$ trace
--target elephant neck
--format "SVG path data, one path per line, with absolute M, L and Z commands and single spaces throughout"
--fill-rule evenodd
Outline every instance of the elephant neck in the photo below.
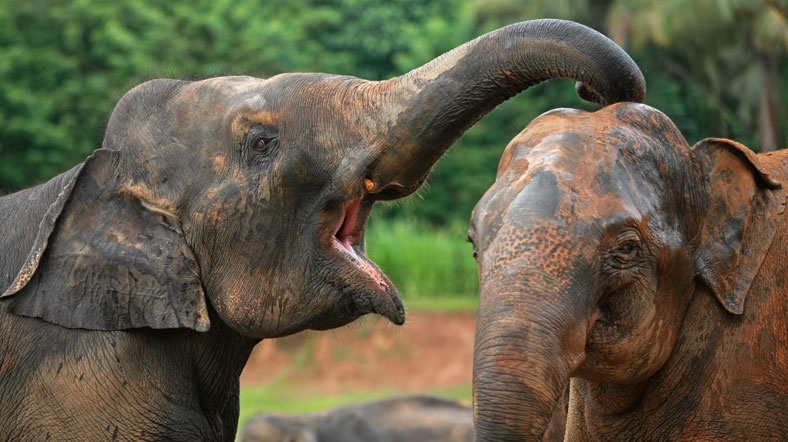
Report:
M 567 418 L 566 441 L 651 440 L 661 440 L 660 435 L 668 438 L 669 432 L 682 426 L 674 423 L 678 410 L 685 406 L 682 391 L 686 385 L 699 385 L 705 373 L 697 370 L 693 362 L 685 357 L 686 347 L 694 344 L 685 342 L 687 329 L 697 325 L 686 320 L 693 315 L 691 310 L 698 305 L 698 299 L 711 301 L 713 297 L 706 293 L 698 293 L 698 286 L 693 284 L 686 294 L 687 305 L 678 330 L 679 337 L 666 361 L 655 373 L 639 382 L 630 383 L 594 382 L 581 378 L 571 378 L 570 401 Z M 680 433 L 676 433 L 676 440 L 680 440 Z
M 585 381 L 583 386 L 583 380 L 579 380 L 576 384 L 586 391 L 586 395 L 590 400 L 589 412 L 597 416 L 611 416 L 624 414 L 630 412 L 638 407 L 642 400 L 649 381 L 633 384 L 616 384 L 596 383 Z
M 583 441 L 616 440 L 623 433 L 619 423 L 638 409 L 642 402 L 648 386 L 648 381 L 628 385 L 591 382 L 581 378 L 572 378 L 570 392 L 570 402 L 567 416 L 566 435 L 566 440 L 578 442 Z
M 690 406 L 683 388 L 684 383 L 703 384 L 694 380 L 693 373 L 685 373 L 687 377 L 672 378 L 667 381 L 660 375 L 638 384 L 626 385 L 617 385 L 594 383 L 578 378 L 572 379 L 569 408 L 567 418 L 565 442 L 596 442 L 618 440 L 654 441 L 659 440 L 696 440 L 691 437 L 687 438 L 687 416 L 682 415 L 682 410 Z M 689 429 L 691 435 L 693 430 Z
M 192 344 L 192 360 L 195 368 L 199 390 L 200 401 L 203 406 L 216 406 L 220 411 L 229 406 L 237 406 L 237 400 L 239 392 L 240 375 L 248 360 L 255 345 L 259 343 L 260 339 L 248 338 L 234 331 L 222 321 L 209 305 L 209 312 L 211 319 L 211 327 L 209 331 L 192 335 L 196 338 Z

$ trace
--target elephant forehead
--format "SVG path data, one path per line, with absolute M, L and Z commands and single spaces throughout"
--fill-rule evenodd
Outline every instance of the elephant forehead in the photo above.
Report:
M 216 94 L 228 96 L 234 96 L 246 94 L 249 90 L 262 84 L 267 80 L 248 76 L 225 76 L 223 77 L 216 77 L 203 80 L 193 83 L 193 88 L 203 92 L 212 91 Z
M 241 119 L 246 122 L 266 124 L 275 124 L 274 115 L 271 81 L 266 79 L 238 76 L 207 79 L 189 84 L 178 96 L 177 107 L 178 113 L 182 115 L 192 115 L 196 121 L 203 123 L 211 117 L 234 125 Z
M 518 254 L 530 250 L 552 249 L 554 244 L 546 242 L 547 238 L 571 237 L 567 230 L 583 222 L 581 214 L 584 210 L 583 194 L 579 194 L 572 181 L 565 181 L 553 171 L 546 168 L 540 167 L 530 171 L 527 177 L 515 185 L 498 187 L 502 192 L 494 198 L 490 198 L 486 205 L 486 219 L 500 223 L 497 230 L 486 229 L 489 241 L 495 241 L 500 249 L 495 253 Z
M 198 114 L 217 113 L 217 109 L 229 109 L 233 103 L 238 103 L 245 100 L 256 91 L 260 90 L 265 80 L 249 77 L 218 77 L 189 83 L 183 87 L 171 103 L 177 106 L 181 111 L 189 109 Z
M 618 166 L 621 152 L 614 148 L 596 143 L 575 133 L 564 133 L 547 136 L 536 146 L 516 150 L 506 172 L 499 178 L 500 191 L 510 194 L 504 200 L 508 201 L 510 210 L 537 206 L 541 207 L 540 213 L 545 217 L 581 217 L 585 207 L 593 208 L 604 201 L 609 201 L 611 196 L 621 196 L 621 186 L 628 186 L 631 180 L 628 173 Z
M 670 153 L 671 146 L 665 146 L 637 128 L 626 126 L 610 126 L 587 117 L 595 114 L 580 113 L 567 116 L 562 114 L 562 121 L 569 117 L 575 117 L 579 123 L 575 126 L 564 126 L 562 131 L 554 133 L 521 134 L 518 143 L 513 146 L 509 161 L 497 182 L 511 195 L 506 199 L 523 198 L 525 194 L 544 192 L 544 188 L 532 190 L 535 177 L 548 173 L 555 177 L 555 186 L 574 217 L 582 216 L 584 212 L 577 212 L 584 207 L 590 209 L 589 214 L 617 211 L 626 206 L 635 206 L 647 211 L 655 205 L 658 195 L 665 191 L 665 172 L 677 167 L 676 161 Z
M 559 253 L 558 243 L 568 244 L 582 240 L 590 244 L 597 242 L 596 238 L 608 223 L 625 219 L 640 220 L 655 208 L 654 196 L 638 173 L 619 166 L 619 151 L 604 146 L 594 149 L 594 144 L 573 135 L 563 135 L 514 155 L 510 164 L 509 173 L 502 175 L 482 201 L 477 211 L 476 223 L 488 244 L 495 242 L 498 254 L 519 255 L 526 253 Z M 520 160 L 528 167 L 524 170 L 517 165 Z
M 548 169 L 562 175 L 572 174 L 577 175 L 582 175 L 583 171 L 588 168 L 591 163 L 590 159 L 596 160 L 593 162 L 603 162 L 611 153 L 596 143 L 590 142 L 588 138 L 575 131 L 565 131 L 558 133 L 546 135 L 533 147 L 517 150 L 514 159 L 525 159 L 531 168 L 538 169 Z
M 615 143 L 607 133 L 612 129 L 608 126 L 598 127 L 591 114 L 579 111 L 571 113 L 553 113 L 540 117 L 514 138 L 507 148 L 502 158 L 498 173 L 500 181 L 508 181 L 515 184 L 529 179 L 530 175 L 539 170 L 546 169 L 572 180 L 585 181 L 600 164 L 609 164 L 613 162 L 617 154 Z
M 556 150 L 546 150 L 544 155 L 531 155 L 530 150 L 520 157 L 516 153 L 509 163 L 505 172 L 497 178 L 493 187 L 486 193 L 474 212 L 474 223 L 488 235 L 494 237 L 501 226 L 507 224 L 524 228 L 538 220 L 556 220 L 567 217 L 571 213 L 577 214 L 577 202 L 588 195 L 587 189 L 583 185 L 583 180 L 578 180 L 572 172 L 571 168 L 555 168 L 555 164 L 562 161 L 560 152 Z

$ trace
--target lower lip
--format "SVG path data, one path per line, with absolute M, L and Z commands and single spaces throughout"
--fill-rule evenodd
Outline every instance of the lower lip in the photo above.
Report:
M 383 290 L 386 290 L 389 286 L 386 282 L 382 274 L 367 260 L 358 255 L 349 242 L 340 241 L 336 238 L 334 238 L 335 247 L 339 249 L 344 254 L 359 268 L 376 281 Z
M 359 258 L 349 241 L 340 240 L 336 237 L 334 237 L 334 245 L 342 251 L 350 255 L 354 259 L 358 260 Z

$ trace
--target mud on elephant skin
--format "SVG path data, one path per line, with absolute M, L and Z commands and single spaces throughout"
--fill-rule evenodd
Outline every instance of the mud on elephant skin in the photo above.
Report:
M 253 417 L 245 424 L 240 434 L 240 442 L 459 442 L 472 442 L 474 438 L 472 408 L 458 401 L 427 395 L 405 395 L 370 402 L 360 403 L 318 412 L 299 414 L 261 414 Z
M 124 95 L 110 116 L 102 147 L 81 164 L 39 186 L 0 198 L 0 400 L 0 439 L 232 440 L 237 427 L 239 374 L 257 341 L 303 330 L 339 327 L 366 313 L 377 313 L 401 325 L 405 312 L 395 287 L 364 254 L 364 224 L 375 201 L 406 196 L 421 185 L 435 161 L 467 128 L 502 101 L 536 83 L 555 77 L 568 77 L 583 82 L 582 94 L 602 102 L 643 99 L 644 79 L 630 58 L 605 36 L 572 22 L 548 20 L 520 23 L 486 34 L 398 78 L 376 82 L 325 74 L 283 74 L 271 78 L 225 77 L 192 82 L 161 79 L 144 83 Z
M 592 113 L 562 109 L 539 116 L 509 144 L 500 161 L 496 181 L 475 207 L 469 234 L 475 246 L 480 278 L 480 304 L 474 352 L 474 408 L 479 441 L 539 440 L 565 387 L 571 383 L 566 441 L 778 440 L 788 433 L 788 329 L 788 218 L 785 214 L 788 150 L 757 155 L 736 141 L 710 137 L 690 147 L 667 116 L 645 105 L 621 102 Z

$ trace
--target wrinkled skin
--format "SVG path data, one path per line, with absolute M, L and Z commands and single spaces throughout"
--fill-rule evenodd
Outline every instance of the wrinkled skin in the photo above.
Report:
M 360 403 L 314 413 L 296 414 L 261 414 L 253 417 L 245 424 L 240 434 L 240 442 L 445 442 L 474 442 L 472 408 L 457 401 L 424 395 L 412 395 L 395 397 L 372 402 Z
M 726 139 L 705 139 L 691 148 L 665 114 L 643 105 L 622 102 L 592 113 L 559 109 L 538 117 L 509 144 L 500 162 L 496 181 L 476 206 L 469 235 L 475 244 L 481 285 L 474 360 L 474 407 L 478 441 L 538 440 L 571 379 L 566 441 L 613 441 L 780 440 L 788 433 L 788 276 L 788 220 L 785 215 L 788 150 L 756 155 L 744 146 Z
M 435 161 L 467 128 L 502 101 L 535 83 L 559 76 L 580 80 L 579 94 L 602 103 L 643 99 L 643 77 L 629 57 L 607 38 L 575 23 L 549 20 L 521 23 L 487 34 L 403 76 L 380 82 L 323 74 L 284 74 L 270 78 L 226 77 L 198 81 L 154 80 L 132 89 L 119 102 L 110 117 L 102 146 L 85 162 L 43 184 L 0 199 L 0 396 L 0 440 L 232 440 L 237 427 L 239 374 L 258 340 L 305 330 L 338 327 L 368 313 L 379 313 L 398 325 L 404 323 L 404 309 L 394 286 L 364 254 L 364 224 L 374 202 L 409 195 L 421 185 Z

